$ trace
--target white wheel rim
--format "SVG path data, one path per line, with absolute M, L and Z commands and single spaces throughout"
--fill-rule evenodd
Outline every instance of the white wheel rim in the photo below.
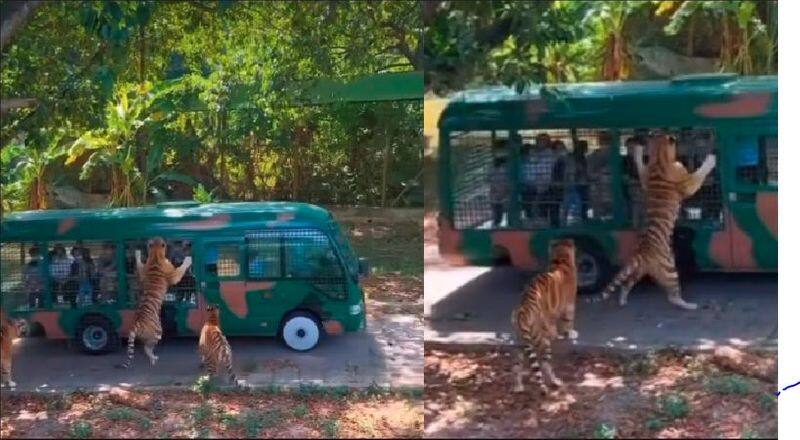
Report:
M 295 350 L 302 351 L 311 349 L 317 344 L 319 337 L 319 330 L 316 324 L 312 319 L 305 317 L 295 317 L 287 321 L 283 329 L 283 337 L 288 346 Z

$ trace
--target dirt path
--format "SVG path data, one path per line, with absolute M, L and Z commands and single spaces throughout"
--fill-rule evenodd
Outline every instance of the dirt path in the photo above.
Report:
M 668 350 L 641 356 L 577 355 L 567 360 L 556 360 L 556 371 L 566 386 L 549 398 L 540 398 L 536 392 L 510 393 L 514 381 L 510 371 L 517 354 L 501 348 L 483 351 L 468 351 L 462 348 L 426 349 L 425 368 L 425 436 L 458 438 L 475 437 L 501 437 L 646 438 L 651 437 L 748 438 L 777 436 L 777 402 L 773 393 L 777 386 L 775 382 L 735 374 L 718 366 L 710 355 L 684 353 Z M 755 355 L 764 362 L 774 362 L 774 354 Z

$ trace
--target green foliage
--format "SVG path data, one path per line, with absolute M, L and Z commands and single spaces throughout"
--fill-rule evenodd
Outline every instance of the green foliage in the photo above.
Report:
M 201 424 L 205 422 L 210 418 L 213 413 L 213 407 L 209 403 L 204 401 L 199 406 L 192 410 L 192 418 L 196 424 Z
M 678 393 L 672 393 L 661 397 L 658 403 L 660 411 L 667 417 L 672 420 L 686 417 L 690 411 L 690 406 L 686 397 Z
M 595 429 L 593 433 L 593 438 L 602 439 L 611 439 L 615 438 L 617 431 L 615 426 L 611 424 L 607 423 L 600 423 Z
M 759 404 L 763 411 L 770 411 L 774 409 L 777 405 L 777 398 L 775 395 L 768 393 L 762 393 L 759 398 Z
M 651 417 L 647 420 L 646 424 L 646 428 L 650 430 L 655 430 L 655 431 L 663 429 L 665 425 L 664 420 L 658 417 Z
M 692 48 L 688 56 L 717 57 L 721 68 L 746 74 L 777 73 L 777 2 L 735 1 L 559 1 L 523 2 L 503 0 L 490 2 L 469 1 L 453 2 L 430 2 L 424 9 L 425 23 L 426 89 L 439 94 L 483 84 L 504 84 L 522 90 L 532 83 L 571 82 L 641 78 L 649 73 L 637 67 L 637 46 L 663 46 L 682 55 Z
M 216 201 L 216 200 L 213 194 L 214 191 L 207 191 L 202 184 L 198 184 L 193 190 L 193 200 L 203 203 L 212 203 Z
M 70 438 L 81 439 L 90 438 L 92 435 L 92 428 L 90 424 L 86 421 L 78 420 L 80 421 L 73 422 L 70 426 L 69 434 Z
M 339 424 L 337 420 L 333 419 L 328 419 L 323 421 L 322 425 L 323 433 L 325 437 L 332 438 L 339 438 Z
M 207 399 L 211 393 L 215 391 L 215 387 L 212 378 L 208 375 L 202 375 L 197 379 L 195 383 L 192 387 L 192 391 L 193 391 L 199 394 L 205 399 Z
M 721 394 L 748 394 L 754 391 L 756 385 L 753 380 L 739 375 L 732 374 L 730 375 L 719 376 L 710 378 L 707 383 L 707 387 L 713 392 Z
M 308 411 L 308 407 L 304 404 L 300 404 L 292 409 L 292 415 L 296 418 L 301 418 L 307 415 Z
M 46 3 L 3 54 L 1 96 L 37 98 L 39 106 L 13 111 L 0 124 L 3 149 L 10 148 L 11 139 L 24 138 L 25 147 L 43 151 L 59 136 L 71 147 L 65 164 L 58 156 L 46 160 L 63 182 L 85 191 L 109 192 L 113 204 L 125 206 L 191 197 L 198 184 L 214 189 L 215 197 L 233 200 L 300 200 L 318 203 L 376 205 L 381 203 L 385 151 L 389 150 L 386 185 L 386 203 L 393 202 L 421 171 L 421 102 L 359 103 L 298 108 L 296 98 L 319 77 L 350 79 L 358 75 L 422 68 L 420 2 L 410 1 L 382 2 L 223 2 L 219 3 L 91 1 Z M 32 182 L 20 172 L 9 173 L 19 160 L 3 158 L 4 209 L 25 208 Z M 408 190 L 397 202 L 422 204 Z M 237 90 L 250 90 L 242 97 Z

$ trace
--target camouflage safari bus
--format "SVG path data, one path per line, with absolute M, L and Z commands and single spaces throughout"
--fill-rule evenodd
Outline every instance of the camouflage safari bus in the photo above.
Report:
M 165 336 L 189 336 L 198 334 L 204 322 L 205 304 L 219 304 L 222 328 L 227 335 L 279 336 L 289 348 L 300 351 L 313 349 L 323 335 L 336 335 L 365 329 L 365 303 L 360 281 L 369 271 L 366 260 L 357 258 L 330 212 L 310 204 L 277 202 L 202 204 L 191 202 L 171 202 L 149 207 L 94 210 L 58 210 L 11 213 L 2 222 L 2 304 L 9 314 L 27 320 L 33 334 L 73 341 L 90 353 L 111 352 L 119 347 L 120 335 L 127 335 L 140 291 L 134 254 L 141 249 L 143 259 L 147 256 L 146 241 L 157 235 L 168 241 L 167 257 L 176 267 L 189 255 L 193 262 L 181 281 L 169 289 L 160 313 Z
M 439 244 L 442 257 L 454 264 L 490 265 L 502 261 L 536 271 L 547 261 L 547 242 L 555 236 L 573 236 L 578 244 L 579 290 L 589 293 L 603 287 L 618 266 L 631 256 L 637 242 L 637 232 L 643 221 L 643 195 L 631 152 L 635 145 L 646 145 L 649 134 L 668 133 L 676 139 L 678 159 L 692 172 L 711 153 L 717 154 L 717 165 L 698 192 L 683 203 L 673 240 L 679 271 L 777 271 L 778 207 L 777 76 L 743 77 L 732 74 L 702 74 L 657 81 L 547 85 L 523 94 L 501 87 L 462 92 L 449 101 L 438 122 L 440 154 L 439 173 L 440 190 Z

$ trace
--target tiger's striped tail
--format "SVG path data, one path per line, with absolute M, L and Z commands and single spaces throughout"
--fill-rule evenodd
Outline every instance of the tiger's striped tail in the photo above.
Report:
M 598 303 L 606 300 L 612 295 L 610 294 L 618 289 L 636 273 L 641 263 L 641 256 L 638 254 L 632 258 L 630 262 L 619 271 L 614 278 L 604 289 L 601 294 L 586 299 L 588 303 Z

